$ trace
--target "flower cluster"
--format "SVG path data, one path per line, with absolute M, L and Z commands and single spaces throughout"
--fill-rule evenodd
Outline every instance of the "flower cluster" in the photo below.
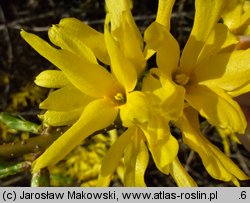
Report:
M 41 117 L 46 124 L 53 126 L 70 125 L 71 127 L 62 135 L 39 157 L 33 162 L 33 170 L 37 171 L 43 168 L 54 164 L 61 160 L 87 137 L 98 131 L 106 128 L 114 123 L 120 122 L 125 129 L 103 158 L 98 179 L 97 186 L 108 186 L 121 158 L 124 158 L 124 174 L 123 181 L 125 186 L 145 186 L 144 175 L 151 154 L 156 166 L 162 173 L 171 175 L 178 186 L 196 186 L 196 183 L 184 168 L 178 158 L 179 145 L 177 139 L 171 133 L 169 125 L 173 125 L 181 131 L 184 143 L 199 154 L 207 171 L 213 178 L 224 181 L 232 181 L 235 185 L 239 185 L 238 180 L 245 180 L 249 178 L 239 169 L 237 165 L 206 138 L 200 130 L 199 115 L 203 117 L 212 125 L 229 133 L 235 133 L 244 134 L 247 123 L 244 115 L 239 105 L 233 98 L 246 93 L 250 91 L 250 65 L 249 61 L 250 49 L 241 50 L 235 49 L 240 40 L 234 31 L 245 28 L 249 20 L 249 9 L 242 15 L 243 1 L 232 1 L 234 5 L 228 4 L 227 0 L 195 0 L 195 17 L 191 33 L 182 52 L 177 41 L 170 33 L 170 21 L 174 0 L 159 0 L 158 9 L 155 21 L 145 30 L 143 38 L 135 23 L 130 8 L 130 0 L 106 0 L 107 12 L 104 25 L 104 33 L 100 33 L 75 18 L 63 18 L 58 25 L 53 25 L 48 32 L 50 40 L 55 47 L 33 34 L 21 31 L 22 37 L 40 54 L 56 66 L 60 70 L 45 70 L 37 76 L 35 83 L 39 86 L 58 89 L 48 95 L 47 99 L 40 104 L 40 108 L 48 110 Z M 147 67 L 147 60 L 155 54 L 157 67 Z M 222 17 L 225 23 L 220 23 Z M 239 20 L 235 20 L 235 14 Z

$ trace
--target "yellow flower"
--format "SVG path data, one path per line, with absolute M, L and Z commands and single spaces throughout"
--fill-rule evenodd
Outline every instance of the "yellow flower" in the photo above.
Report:
M 118 43 L 110 33 L 108 28 L 109 16 L 107 17 L 104 35 L 96 31 L 79 21 L 73 18 L 67 18 L 60 21 L 59 25 L 53 26 L 49 31 L 49 36 L 52 43 L 61 48 L 59 49 L 53 47 L 37 36 L 21 31 L 22 37 L 39 53 L 58 67 L 62 71 L 45 71 L 36 79 L 36 83 L 44 86 L 61 88 L 51 94 L 40 106 L 48 110 L 44 116 L 45 120 L 50 124 L 59 125 L 74 124 L 58 139 L 34 162 L 33 169 L 35 171 L 47 166 L 54 164 L 63 158 L 76 146 L 88 136 L 99 130 L 103 129 L 112 124 L 117 117 L 119 108 L 126 103 L 127 94 L 134 90 L 137 82 L 137 73 L 140 73 L 145 66 L 145 59 L 139 46 L 134 53 L 141 52 L 135 59 L 133 55 L 127 56 L 127 53 L 119 46 L 135 46 L 140 43 L 138 38 L 134 37 L 128 39 L 125 35 L 120 38 L 123 42 Z M 132 34 L 138 32 L 133 30 L 138 28 L 128 23 L 131 21 L 126 21 L 116 30 L 123 29 L 130 30 Z M 105 68 L 99 65 L 95 56 L 104 63 L 110 64 L 112 73 L 108 72 Z M 64 84 L 56 84 L 60 82 Z
M 42 72 L 36 79 L 36 84 L 50 88 L 61 88 L 50 94 L 45 101 L 41 103 L 40 107 L 49 110 L 42 116 L 49 125 L 73 125 L 42 154 L 34 163 L 33 170 L 35 171 L 58 162 L 85 138 L 97 131 L 105 128 L 114 122 L 120 108 L 120 115 L 123 125 L 128 128 L 118 139 L 108 153 L 103 162 L 99 179 L 99 184 L 106 187 L 124 152 L 124 163 L 125 167 L 124 182 L 126 186 L 145 186 L 144 175 L 149 160 L 147 145 L 152 154 L 158 168 L 165 173 L 171 173 L 179 184 L 191 183 L 195 184 L 184 170 L 176 157 L 178 150 L 178 142 L 170 133 L 168 125 L 169 120 L 164 117 L 158 118 L 147 98 L 146 94 L 135 90 L 137 79 L 141 77 L 144 71 L 146 62 L 143 53 L 143 42 L 139 31 L 134 22 L 126 0 L 115 1 L 106 0 L 108 12 L 105 21 L 104 36 L 77 20 L 72 18 L 62 19 L 60 23 L 49 30 L 49 36 L 52 43 L 61 49 L 56 49 L 35 35 L 22 31 L 21 35 L 29 44 L 43 56 L 57 66 L 62 71 L 52 70 Z M 101 61 L 111 67 L 111 73 L 98 64 L 96 57 Z M 165 98 L 157 100 L 162 101 L 165 109 L 170 108 L 172 103 L 167 103 L 168 94 Z M 182 110 L 178 108 L 178 112 L 173 111 L 170 117 L 176 119 Z M 156 97 L 164 93 L 156 91 Z M 182 172 L 182 174 L 176 174 L 175 170 Z M 155 103 L 155 98 L 151 98 Z
M 148 48 L 155 51 L 157 63 L 159 69 L 158 73 L 151 72 L 151 75 L 159 79 L 163 88 L 166 83 L 171 83 L 181 92 L 181 88 L 185 88 L 185 98 L 186 106 L 190 106 L 195 109 L 213 125 L 232 132 L 244 133 L 246 126 L 246 120 L 238 104 L 231 98 L 250 91 L 250 71 L 249 58 L 250 50 L 242 51 L 233 51 L 234 47 L 238 42 L 238 39 L 230 32 L 226 26 L 218 22 L 228 1 L 220 0 L 216 1 L 208 0 L 195 0 L 195 17 L 193 27 L 189 38 L 180 57 L 180 49 L 178 43 L 170 33 L 169 28 L 170 19 L 164 19 L 165 17 L 169 18 L 170 10 L 172 6 L 167 6 L 166 1 L 162 0 L 159 5 L 156 21 L 151 24 L 145 33 L 145 39 Z M 200 132 L 198 123 L 193 127 L 194 123 L 186 117 L 194 112 L 189 112 L 180 116 L 180 119 L 175 123 L 182 131 L 184 141 L 194 150 L 198 152 L 202 159 L 206 169 L 212 177 L 226 181 L 232 181 L 238 186 L 237 178 L 243 180 L 248 178 L 236 165 L 214 146 L 206 140 Z M 177 95 L 181 94 L 175 91 Z M 167 87 L 164 91 L 168 91 Z
M 249 28 L 250 20 L 250 2 L 246 0 L 230 0 L 228 3 L 227 7 L 222 16 L 223 20 L 223 23 L 228 26 L 228 27 L 234 34 L 239 35 L 249 35 L 250 33 L 250 26 Z
M 245 175 L 233 161 L 220 151 L 216 146 L 211 143 L 200 133 L 199 128 L 199 124 L 198 115 L 196 111 L 190 107 L 187 107 L 184 114 L 179 120 L 176 124 L 181 130 L 182 132 L 184 142 L 194 150 L 201 156 L 203 164 L 208 172 L 213 178 L 218 179 L 224 181 L 232 181 L 236 186 L 240 186 L 240 185 L 237 179 L 242 180 L 247 180 L 250 178 Z
M 186 92 L 185 97 L 185 101 L 194 108 L 213 125 L 235 132 L 244 133 L 246 126 L 246 120 L 237 102 L 231 98 L 250 91 L 249 79 L 250 73 L 249 56 L 250 50 L 240 51 L 231 51 L 231 46 L 234 46 L 238 41 L 236 37 L 230 33 L 225 25 L 217 23 L 227 2 L 222 0 L 214 1 L 196 0 L 196 10 L 194 24 L 189 38 L 180 58 L 180 51 L 178 43 L 172 36 L 167 28 L 163 25 L 157 22 L 152 23 L 145 33 L 145 39 L 148 47 L 156 51 L 157 62 L 160 74 L 160 79 L 164 84 L 166 80 L 172 80 L 176 86 L 180 86 L 184 87 Z
M 177 103 L 175 99 L 175 89 L 166 94 L 166 93 L 157 80 L 149 75 L 143 82 L 142 92 L 136 91 L 128 95 L 126 104 L 120 108 L 120 115 L 124 126 L 129 127 L 117 140 L 104 158 L 98 181 L 98 186 L 108 186 L 116 167 L 124 152 L 124 159 L 125 167 L 124 182 L 125 186 L 145 186 L 144 180 L 143 176 L 147 166 L 148 158 L 148 148 L 151 153 L 154 161 L 157 167 L 162 173 L 171 174 L 178 186 L 196 186 L 196 184 L 192 178 L 187 173 L 177 158 L 178 146 L 177 140 L 171 135 L 168 124 L 170 120 L 175 120 L 182 114 L 182 108 L 178 108 L 184 105 L 182 99 Z M 184 97 L 184 92 L 182 92 L 182 96 Z

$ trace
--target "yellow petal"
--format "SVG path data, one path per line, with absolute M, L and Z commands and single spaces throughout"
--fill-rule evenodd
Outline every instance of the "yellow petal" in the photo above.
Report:
M 144 76 L 142 84 L 142 89 L 141 91 L 145 92 L 149 91 L 153 91 L 158 89 L 162 87 L 162 86 L 159 79 L 160 78 L 159 69 L 155 68 L 151 68 L 149 74 L 145 76 Z
M 60 21 L 59 26 L 61 32 L 65 33 L 65 35 L 69 36 L 73 35 L 74 39 L 77 39 L 91 49 L 99 60 L 106 64 L 109 64 L 109 58 L 105 44 L 103 34 L 97 31 L 79 20 L 75 18 L 65 18 Z
M 208 38 L 202 49 L 198 59 L 197 64 L 203 60 L 217 54 L 219 52 L 224 50 L 224 49 L 232 51 L 237 43 L 239 42 L 239 39 L 234 35 L 230 32 L 226 26 L 220 23 L 216 25 L 212 31 L 208 37 Z M 204 67 L 199 67 L 202 68 Z
M 242 180 L 248 179 L 248 177 L 235 165 L 231 159 L 230 159 L 211 143 L 200 133 L 199 129 L 193 128 L 193 122 L 198 123 L 198 115 L 189 109 L 185 115 L 186 116 L 181 117 L 177 124 L 177 125 L 181 130 L 183 134 L 183 139 L 186 144 L 198 153 L 202 160 L 203 164 L 208 172 L 213 178 L 225 181 L 232 181 L 235 183 L 237 183 L 236 177 Z
M 157 12 L 156 21 L 157 22 L 163 25 L 167 28 L 168 32 L 170 29 L 170 23 L 172 11 L 173 6 L 175 2 L 175 0 L 159 0 L 158 4 L 158 8 Z
M 34 82 L 39 86 L 49 88 L 60 88 L 65 86 L 69 84 L 70 84 L 69 80 L 66 78 L 62 71 L 56 70 L 44 70 L 46 71 L 42 71 L 36 78 Z
M 124 11 L 128 11 L 130 10 L 129 3 L 127 0 L 115 0 L 117 1 L 111 0 L 105 0 L 105 1 L 107 8 L 108 12 L 111 16 L 112 31 L 115 30 L 121 26 L 122 22 L 122 14 Z
M 47 113 L 44 114 L 39 116 L 39 118 L 43 119 L 43 122 L 51 126 L 58 126 L 71 125 L 75 123 L 79 118 L 80 117 L 83 110 L 81 107 L 80 109 L 76 109 L 69 111 L 52 111 L 50 110 L 45 112 Z
M 223 14 L 223 23 L 227 25 L 232 32 L 237 35 L 243 35 L 246 30 L 247 30 L 250 20 L 250 15 L 249 2 L 244 0 L 243 1 L 235 0 L 231 0 L 228 5 Z
M 48 98 L 43 101 L 39 106 L 40 108 L 45 109 L 57 111 L 69 111 L 80 108 L 84 108 L 89 102 L 93 100 L 94 99 L 84 94 L 73 86 L 69 85 L 64 87 L 49 94 Z
M 62 135 L 34 162 L 33 167 L 33 171 L 37 171 L 45 167 L 56 164 L 57 162 L 61 160 L 73 149 L 78 145 L 87 137 L 93 133 L 97 131 L 105 128 L 112 124 L 117 117 L 118 111 L 108 100 L 102 99 L 98 99 L 90 103 L 84 110 L 81 116 L 77 122 L 69 129 Z
M 64 26 L 60 26 L 60 24 L 56 25 L 54 25 L 50 28 L 48 33 L 50 41 L 54 44 L 58 46 L 63 49 L 65 49 L 81 57 L 82 56 L 87 59 L 92 63 L 96 63 L 97 65 L 97 60 L 92 50 L 88 47 L 85 44 L 81 39 L 79 39 L 75 32 L 71 33 L 70 31 L 72 30 L 67 31 Z
M 148 150 L 145 144 L 144 138 L 143 134 L 139 128 L 137 128 L 136 133 L 132 138 L 131 142 L 128 145 L 125 150 L 124 155 L 125 172 L 124 177 L 124 185 L 128 187 L 145 187 L 146 185 L 144 181 L 144 174 L 146 170 L 148 164 L 149 158 Z
M 210 33 L 211 32 L 221 16 L 222 13 L 228 1 L 224 0 L 196 0 L 195 3 L 195 15 L 193 27 L 191 33 L 183 51 L 180 62 L 180 67 L 183 73 L 185 73 L 190 74 L 195 66 L 196 63 L 200 52 Z
M 20 31 L 22 36 L 37 52 L 50 61 L 60 69 L 61 69 L 70 82 L 74 85 L 84 93 L 91 96 L 98 97 L 106 96 L 113 87 L 114 80 L 111 74 L 104 68 L 96 64 L 90 63 L 88 60 L 78 56 L 66 50 L 62 50 L 56 49 L 51 46 L 46 42 L 37 36 L 33 34 L 28 33 L 24 31 Z
M 131 0 L 115 0 L 117 1 L 109 0 L 105 0 L 108 12 L 108 15 L 110 15 L 111 25 L 111 32 L 113 37 L 118 38 L 119 38 L 121 33 L 119 33 L 120 31 L 125 32 L 125 37 L 132 37 L 134 39 L 139 43 L 141 48 L 143 48 L 143 42 L 140 30 L 138 28 L 134 20 L 131 12 L 132 4 Z M 128 35 L 126 36 L 126 30 L 122 29 L 123 30 L 119 29 L 126 24 L 128 24 L 130 29 Z
M 125 11 L 122 16 L 122 26 L 116 29 L 114 33 L 112 34 L 115 34 L 115 39 L 119 42 L 120 48 L 122 51 L 125 57 L 130 60 L 137 72 L 138 76 L 142 74 L 143 73 L 146 66 L 146 61 L 145 59 L 142 51 L 143 45 L 142 37 L 140 36 L 138 37 L 137 33 L 139 32 L 138 29 L 135 24 L 129 21 L 129 11 Z
M 145 32 L 145 34 L 144 38 L 146 43 L 147 43 L 147 47 L 157 52 L 156 57 L 158 67 L 162 75 L 166 77 L 171 77 L 172 73 L 177 70 L 179 61 L 180 50 L 177 42 L 167 29 L 167 28 L 162 25 L 158 23 L 154 22 L 149 26 Z
M 139 91 L 135 91 L 127 95 L 127 100 L 126 104 L 120 107 L 120 116 L 124 126 L 128 127 L 132 125 L 136 122 L 143 123 L 147 122 L 150 116 L 150 114 L 146 97 L 142 92 Z
M 119 82 L 125 89 L 128 93 L 134 89 L 137 82 L 137 74 L 135 69 L 132 63 L 126 58 L 125 57 L 122 52 L 119 48 L 111 35 L 108 30 L 107 24 L 105 27 L 105 40 L 110 57 L 111 63 L 111 68 L 112 72 L 115 76 Z
M 243 134 L 244 134 L 246 126 L 246 120 L 244 115 L 240 107 L 237 102 L 236 102 L 222 90 L 218 88 L 214 87 L 209 88 L 205 86 L 199 85 L 190 85 L 187 89 L 186 95 L 186 99 L 190 105 L 194 108 L 213 125 L 226 129 L 228 129 L 233 132 L 237 132 Z
M 240 170 L 238 166 L 231 161 L 231 160 L 227 158 L 227 156 L 223 153 L 216 147 L 213 144 L 209 143 L 208 144 L 209 148 L 213 151 L 214 154 L 220 161 L 226 169 L 230 169 L 230 173 L 234 175 L 237 179 L 242 180 L 249 180 L 250 178 L 244 172 Z
M 229 27 L 229 29 L 233 31 L 237 29 L 241 23 L 241 16 L 243 12 L 243 7 L 244 1 L 232 0 L 230 1 L 229 1 L 227 6 L 224 12 L 223 13 L 222 17 L 223 19 L 223 23 Z
M 250 79 L 250 66 L 249 59 L 250 49 L 246 50 L 241 50 L 235 51 L 231 53 L 224 53 L 218 54 L 201 63 L 199 67 L 195 71 L 196 78 L 196 82 L 207 85 L 213 85 L 221 88 L 230 93 L 231 95 L 236 96 L 243 94 L 250 91 L 250 85 L 249 87 Z
M 177 155 L 179 147 L 178 144 L 177 140 L 170 134 L 168 123 L 163 119 L 157 118 L 159 117 L 154 117 L 149 123 L 147 127 L 143 126 L 142 129 L 146 137 L 148 147 L 152 155 L 154 161 L 158 169 L 162 172 L 166 174 L 170 173 L 169 172 L 169 167 L 168 165 L 174 160 Z
M 98 181 L 97 186 L 103 186 L 101 187 L 107 186 L 105 187 L 109 186 L 112 176 L 116 169 L 121 158 L 122 158 L 124 151 L 125 148 L 131 140 L 131 138 L 135 133 L 136 128 L 137 127 L 133 126 L 129 128 L 116 140 L 116 141 L 111 147 L 103 159 L 101 169 L 98 177 Z
M 153 93 L 159 95 L 157 96 L 161 98 L 161 107 L 166 115 L 167 119 L 172 121 L 178 119 L 182 114 L 184 107 L 185 88 L 183 86 L 177 85 L 171 80 L 167 79 L 162 79 L 163 86 L 164 87 L 154 91 Z
M 197 185 L 195 181 L 193 179 L 187 172 L 180 162 L 178 158 L 176 158 L 170 165 L 170 173 L 173 178 L 178 186 L 179 187 L 196 187 Z

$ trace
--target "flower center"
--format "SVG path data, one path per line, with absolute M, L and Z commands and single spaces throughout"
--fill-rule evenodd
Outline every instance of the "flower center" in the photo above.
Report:
M 188 75 L 181 73 L 179 74 L 174 75 L 174 81 L 178 84 L 183 86 L 187 84 L 189 81 L 190 77 Z
M 121 93 L 117 93 L 114 97 L 115 100 L 119 105 L 127 103 L 126 102 L 126 96 L 125 96 Z

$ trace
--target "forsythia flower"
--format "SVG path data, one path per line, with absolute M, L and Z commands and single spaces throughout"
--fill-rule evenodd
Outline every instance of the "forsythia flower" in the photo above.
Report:
M 108 186 L 112 176 L 122 158 L 124 162 L 124 175 L 123 180 L 125 186 L 145 186 L 144 175 L 149 159 L 149 151 L 157 167 L 161 172 L 171 175 L 178 186 L 196 186 L 196 184 L 186 171 L 180 162 L 177 155 L 179 147 L 177 140 L 170 132 L 169 121 L 182 130 L 183 141 L 200 155 L 204 165 L 212 177 L 226 181 L 232 181 L 238 186 L 238 179 L 243 180 L 248 178 L 234 163 L 204 137 L 199 131 L 198 112 L 212 124 L 228 131 L 243 133 L 246 125 L 246 120 L 238 104 L 231 98 L 249 91 L 250 66 L 247 61 L 250 50 L 242 51 L 233 51 L 234 46 L 239 40 L 222 24 L 218 23 L 227 2 L 223 0 L 196 0 L 196 12 L 193 28 L 188 41 L 180 58 L 180 49 L 178 43 L 169 32 L 171 11 L 175 0 L 160 0 L 156 19 L 145 32 L 145 49 L 142 37 L 132 17 L 128 0 L 106 0 L 107 13 L 104 25 L 104 34 L 98 32 L 78 20 L 71 18 L 62 19 L 58 25 L 54 25 L 49 31 L 49 38 L 56 48 L 35 35 L 21 31 L 22 37 L 38 52 L 61 70 L 47 70 L 41 73 L 36 79 L 36 84 L 49 88 L 60 88 L 50 94 L 46 100 L 41 103 L 40 107 L 47 110 L 45 114 L 41 116 L 44 122 L 54 126 L 67 125 L 73 125 L 52 144 L 33 164 L 34 171 L 54 164 L 61 160 L 74 148 L 90 135 L 111 125 L 118 117 L 126 129 L 118 138 L 104 157 L 98 179 L 97 186 Z M 156 52 L 158 68 L 151 68 L 146 75 L 146 60 Z M 110 72 L 106 67 L 110 66 Z
M 145 38 L 148 48 L 156 51 L 157 63 L 160 72 L 156 75 L 160 80 L 163 85 L 170 80 L 175 83 L 176 88 L 185 87 L 185 101 L 194 109 L 195 109 L 213 125 L 232 132 L 244 133 L 246 126 L 246 120 L 238 104 L 231 98 L 250 91 L 250 71 L 249 58 L 250 50 L 242 51 L 232 51 L 238 40 L 223 24 L 217 23 L 228 1 L 222 0 L 215 1 L 209 0 L 195 0 L 195 17 L 193 27 L 189 38 L 180 58 L 180 49 L 178 44 L 169 31 L 169 19 L 162 18 L 162 16 L 169 16 L 171 7 L 163 3 L 158 5 L 166 9 L 159 8 L 156 21 L 149 26 L 145 33 Z M 203 163 L 210 174 L 214 178 L 226 181 L 232 181 L 238 186 L 237 179 L 244 180 L 248 178 L 234 163 L 203 137 L 199 132 L 199 125 L 191 125 L 193 119 L 187 119 L 186 112 L 176 123 L 183 133 L 184 142 L 186 143 L 201 156 Z M 195 113 L 189 111 L 188 115 Z M 211 153 L 206 151 L 211 148 Z
M 134 91 L 138 80 L 144 71 L 146 62 L 143 53 L 143 43 L 141 35 L 134 22 L 127 1 L 122 0 L 118 1 L 106 0 L 108 12 L 105 22 L 104 36 L 74 18 L 63 19 L 58 25 L 52 27 L 49 31 L 49 36 L 52 43 L 62 49 L 57 49 L 35 35 L 22 31 L 21 35 L 32 47 L 58 67 L 61 71 L 52 70 L 43 72 L 35 79 L 38 85 L 51 88 L 61 88 L 50 94 L 45 101 L 41 103 L 40 107 L 48 110 L 43 116 L 44 120 L 51 125 L 59 125 L 74 124 L 58 139 L 34 162 L 34 171 L 53 164 L 59 161 L 84 139 L 95 132 L 105 128 L 114 122 L 120 109 L 120 116 L 124 126 L 128 128 L 118 139 L 104 159 L 99 178 L 99 184 L 108 186 L 111 177 L 124 152 L 125 173 L 124 178 L 125 185 L 132 186 L 145 186 L 144 175 L 148 162 L 149 156 L 146 142 L 151 152 L 158 168 L 165 173 L 171 173 L 178 185 L 196 185 L 181 165 L 177 158 L 178 148 L 178 142 L 170 133 L 168 125 L 169 120 L 167 116 L 158 118 L 155 112 L 151 110 L 149 99 L 143 92 Z M 110 65 L 111 73 L 97 63 L 96 57 L 105 64 Z M 175 109 L 174 103 L 165 103 L 165 108 Z M 175 121 L 183 109 L 179 108 Z M 151 97 L 153 102 L 157 99 Z M 182 98 L 182 107 L 184 103 Z

